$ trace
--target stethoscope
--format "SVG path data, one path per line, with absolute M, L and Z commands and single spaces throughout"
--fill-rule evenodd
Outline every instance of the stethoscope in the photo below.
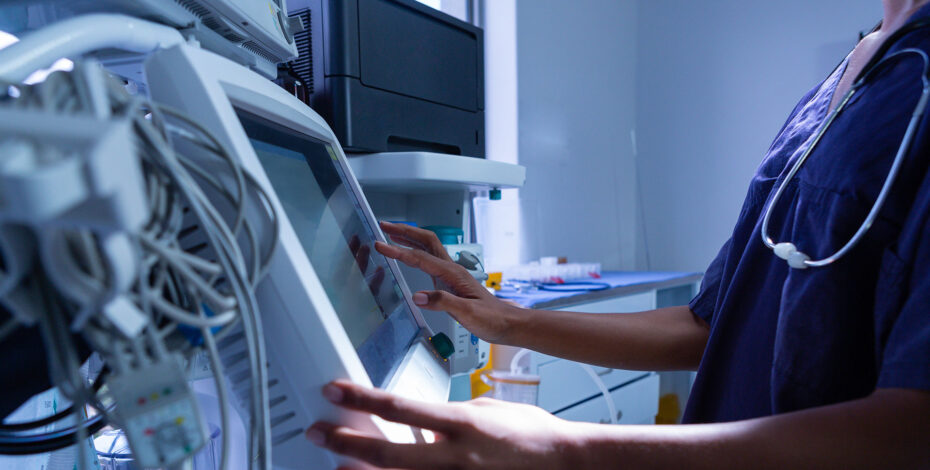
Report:
M 909 151 L 914 137 L 930 98 L 930 59 L 924 51 L 913 48 L 903 49 L 892 54 L 887 57 L 883 57 L 890 47 L 905 35 L 918 29 L 930 27 L 930 20 L 924 19 L 907 24 L 897 31 L 883 44 L 863 70 L 835 110 L 829 116 L 808 148 L 794 164 L 778 188 L 766 208 L 762 221 L 761 234 L 764 244 L 774 251 L 775 255 L 787 261 L 790 267 L 798 269 L 827 266 L 841 258 L 859 243 L 876 219 L 891 189 L 906 155 Z M 775 242 L 769 235 L 768 228 L 773 209 L 784 192 L 788 184 L 801 168 L 836 118 L 847 106 L 853 97 L 878 71 L 883 69 L 894 59 L 911 54 L 919 56 L 924 64 L 921 78 L 923 86 L 921 96 L 913 112 L 908 126 L 891 167 L 880 192 L 865 220 L 849 241 L 835 253 L 821 260 L 812 260 L 810 256 L 798 250 L 794 244 L 789 242 Z
M 610 289 L 612 286 L 605 282 L 583 281 L 551 282 L 531 281 L 509 279 L 503 283 L 520 293 L 527 293 L 539 291 L 560 292 L 592 292 Z

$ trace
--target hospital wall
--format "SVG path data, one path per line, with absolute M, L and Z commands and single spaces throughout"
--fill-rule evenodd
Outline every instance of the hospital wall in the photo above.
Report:
M 630 143 L 630 133 L 635 121 L 636 4 L 632 1 L 600 0 L 516 0 L 519 163 L 527 168 L 527 182 L 519 192 L 520 212 L 522 216 L 521 259 L 525 261 L 543 256 L 566 256 L 573 261 L 599 261 L 609 269 L 630 269 L 635 266 L 637 245 L 635 164 Z M 489 146 L 489 156 L 495 151 Z
M 787 116 L 802 95 L 826 77 L 856 43 L 858 31 L 870 29 L 882 17 L 880 0 L 787 0 L 757 1 L 735 0 L 644 0 L 637 2 L 636 116 L 639 180 L 645 237 L 637 250 L 637 266 L 650 269 L 703 270 L 728 237 L 739 212 L 751 176 Z

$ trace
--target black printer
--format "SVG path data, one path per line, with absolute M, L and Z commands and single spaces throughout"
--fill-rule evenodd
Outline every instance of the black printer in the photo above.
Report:
M 480 28 L 412 0 L 289 0 L 290 15 L 302 17 L 305 30 L 294 35 L 301 56 L 288 65 L 288 72 L 299 79 L 300 90 L 309 105 L 326 119 L 347 152 L 386 152 L 421 151 L 480 157 L 485 157 L 483 35 Z

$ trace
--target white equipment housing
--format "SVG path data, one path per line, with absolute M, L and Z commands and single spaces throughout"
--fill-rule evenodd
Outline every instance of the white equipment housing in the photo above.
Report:
M 405 397 L 434 402 L 447 401 L 450 382 L 449 363 L 438 355 L 427 339 L 430 333 L 395 262 L 372 251 L 371 259 L 384 267 L 384 283 L 396 293 L 397 309 L 383 313 L 385 319 L 363 344 L 358 345 L 358 325 L 343 320 L 349 315 L 363 315 L 333 307 L 346 304 L 329 291 L 325 281 L 332 273 L 313 263 L 313 256 L 307 252 L 307 222 L 293 219 L 294 188 L 281 185 L 281 170 L 269 170 L 270 149 L 284 145 L 283 153 L 326 147 L 330 162 L 353 201 L 349 211 L 375 240 L 385 240 L 338 143 L 325 121 L 307 106 L 260 75 L 211 52 L 184 44 L 152 53 L 145 64 L 147 84 L 152 100 L 181 110 L 210 131 L 233 154 L 267 192 L 280 220 L 279 245 L 268 274 L 257 292 L 269 362 L 269 395 L 272 403 L 270 424 L 273 446 L 272 463 L 276 469 L 333 468 L 344 460 L 310 444 L 301 433 L 316 420 L 326 420 L 381 434 L 396 442 L 412 442 L 424 436 L 408 427 L 341 410 L 325 401 L 320 392 L 323 385 L 336 378 L 347 378 L 362 385 L 374 385 Z M 281 136 L 270 139 L 255 130 Z
M 276 78 L 278 63 L 291 60 L 298 55 L 293 34 L 303 30 L 299 18 L 288 18 L 285 0 L 41 0 L 33 4 L 46 7 L 41 18 L 50 24 L 75 15 L 94 13 L 122 14 L 163 24 L 179 30 L 185 38 L 195 39 L 204 49 L 211 50 L 247 66 L 269 78 Z M 117 71 L 128 78 L 135 79 L 135 72 L 138 55 L 127 56 L 104 53 L 100 57 L 110 70 Z M 0 14 L 4 14 L 4 8 L 27 8 L 15 5 L 0 8 Z

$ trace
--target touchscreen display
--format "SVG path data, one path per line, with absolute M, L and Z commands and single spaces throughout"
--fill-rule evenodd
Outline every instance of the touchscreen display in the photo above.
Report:
M 305 136 L 246 113 L 239 112 L 240 120 L 297 236 L 347 333 L 375 384 L 379 385 L 401 358 L 418 330 L 403 296 L 400 286 L 385 258 L 374 250 L 375 233 L 364 214 L 359 199 L 346 183 L 346 176 L 332 147 L 327 143 Z

